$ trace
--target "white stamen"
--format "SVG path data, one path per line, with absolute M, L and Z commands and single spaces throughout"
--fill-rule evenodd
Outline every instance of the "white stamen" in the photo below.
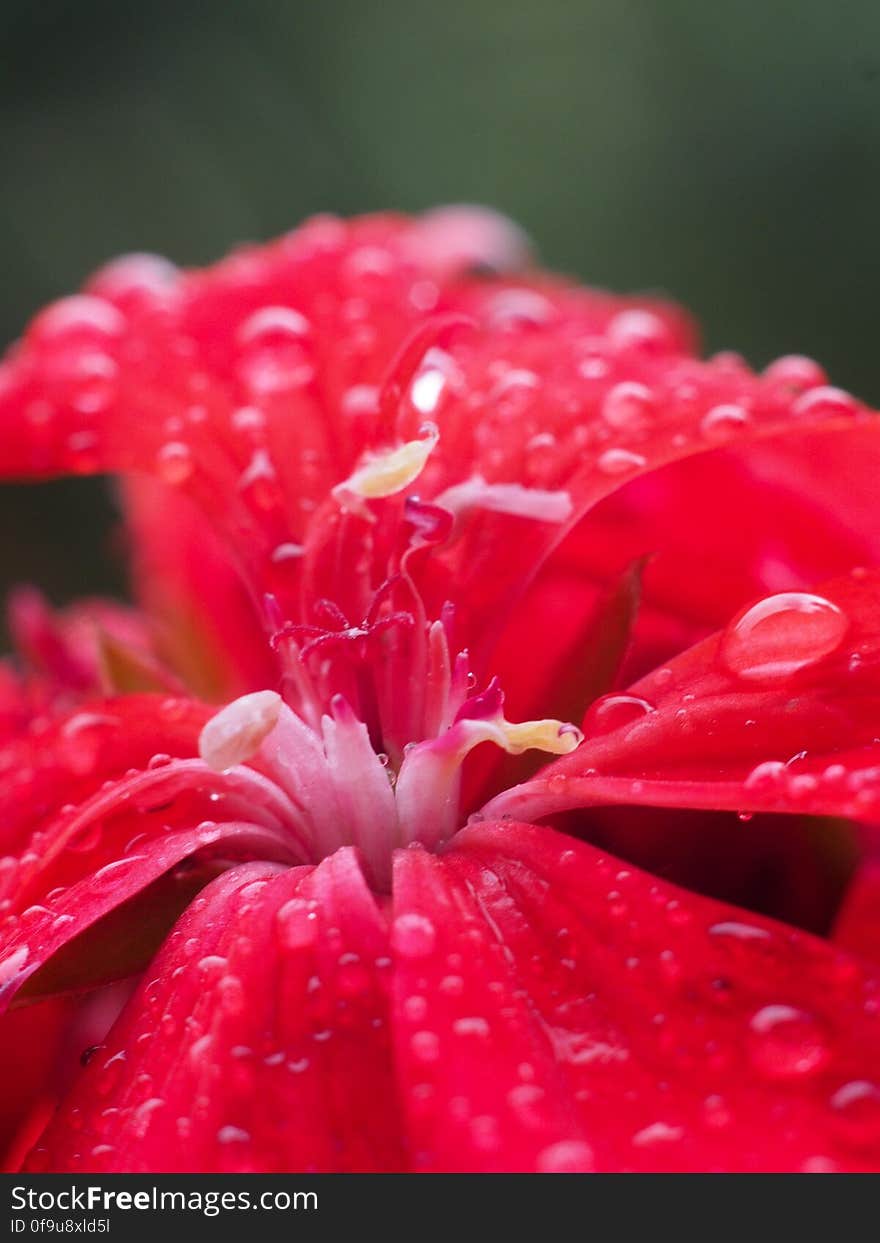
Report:
M 255 755 L 261 744 L 276 725 L 282 705 L 281 697 L 276 693 L 268 690 L 245 695 L 229 704 L 208 721 L 202 730 L 199 741 L 199 752 L 205 763 L 216 771 L 224 771 L 249 760 Z
M 452 836 L 457 826 L 460 775 L 462 762 L 473 748 L 483 742 L 491 742 L 514 756 L 532 748 L 556 754 L 568 754 L 580 745 L 584 735 L 574 725 L 551 719 L 536 720 L 517 723 L 508 722 L 500 711 L 492 717 L 461 717 L 441 736 L 419 743 L 406 753 L 399 774 L 395 791 L 399 824 L 405 841 L 418 841 L 432 849 Z

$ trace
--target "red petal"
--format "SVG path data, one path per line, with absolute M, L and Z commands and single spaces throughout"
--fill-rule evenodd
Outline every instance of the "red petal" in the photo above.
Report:
M 583 706 L 612 688 L 627 652 L 640 607 L 645 560 L 635 560 L 605 587 L 597 587 L 585 571 L 587 567 L 580 558 L 566 558 L 565 562 L 554 560 L 540 576 L 514 614 L 493 657 L 505 695 L 506 711 L 512 720 L 548 716 L 571 721 L 583 715 Z M 553 635 L 553 642 L 535 647 L 534 637 L 542 634 Z M 522 661 L 522 652 L 529 651 L 529 661 Z
M 875 428 L 845 434 L 811 434 L 735 449 L 725 449 L 672 465 L 636 480 L 596 507 L 552 558 L 546 573 L 600 583 L 612 581 L 634 558 L 648 556 L 627 682 L 653 668 L 723 625 L 740 607 L 758 595 L 774 591 L 799 590 L 848 571 L 853 565 L 876 563 L 880 554 L 880 526 L 865 475 L 874 477 L 878 447 Z M 817 478 L 816 463 L 822 463 L 824 473 Z
M 387 931 L 351 852 L 344 850 L 315 869 L 299 868 L 280 874 L 260 864 L 232 871 L 206 889 L 175 929 L 138 991 L 31 1157 L 30 1168 L 55 1170 L 174 1171 L 394 1170 L 402 1163 L 386 1025 Z
M 505 695 L 506 713 L 513 720 L 549 717 L 562 721 L 580 720 L 585 705 L 612 688 L 628 651 L 639 607 L 643 562 L 636 561 L 606 591 L 596 587 L 577 565 L 547 567 L 548 573 L 540 575 L 520 607 L 515 610 L 492 659 Z M 522 781 L 541 767 L 545 757 L 536 751 L 509 757 L 495 747 L 477 749 L 466 763 L 467 778 L 462 801 L 464 808 L 479 806 L 490 794 Z M 535 645 L 534 636 L 552 633 L 553 643 Z M 530 653 L 527 662 L 521 658 L 524 651 Z
M 674 807 L 639 807 L 620 805 L 570 813 L 556 826 L 674 884 L 730 904 L 741 906 L 822 936 L 828 934 L 862 851 L 859 827 L 842 818 L 763 814 L 739 816 L 732 812 L 690 811 Z
M 30 1007 L 6 1018 L 0 1029 L 0 1061 L 7 1071 L 4 1077 L 2 1099 L 0 1103 L 0 1169 L 6 1171 L 16 1168 L 39 1133 L 51 1108 L 56 1064 L 69 1017 L 69 1004 L 54 1001 Z
M 548 830 L 512 823 L 465 829 L 442 861 L 411 854 L 400 860 L 399 931 L 411 940 L 411 962 L 397 983 L 400 1058 L 410 1125 L 427 1168 L 595 1168 L 599 1170 L 767 1170 L 876 1169 L 880 1160 L 880 981 L 847 956 L 806 934 L 677 889 Z
M 486 868 L 471 866 L 456 854 L 442 860 L 418 850 L 398 853 L 395 859 L 392 946 L 395 952 L 394 1001 L 395 1049 L 414 1168 L 423 1171 L 497 1172 L 537 1169 L 556 1151 L 574 1154 L 576 1169 L 590 1169 L 593 1163 L 573 1098 L 518 975 L 517 942 L 502 943 L 494 933 L 483 904 L 492 879 Z
M 195 694 L 210 701 L 225 701 L 252 690 L 275 686 L 278 676 L 263 623 L 240 574 L 206 516 L 178 491 L 148 477 L 136 476 L 124 481 L 125 512 L 134 556 L 133 579 L 142 608 L 156 622 L 158 648 L 170 666 L 176 670 Z
M 858 869 L 848 890 L 837 916 L 832 938 L 836 944 L 850 952 L 861 955 L 875 963 L 880 963 L 880 862 L 875 858 L 869 858 Z
M 154 883 L 186 859 L 198 855 L 200 859 L 274 859 L 288 863 L 296 862 L 296 853 L 286 833 L 252 824 L 206 822 L 198 827 L 170 831 L 155 840 L 139 841 L 129 853 L 117 852 L 115 860 L 65 887 L 57 886 L 19 915 L 6 916 L 0 963 L 0 1011 L 8 1007 L 20 989 L 29 998 L 96 986 L 139 970 L 190 895 L 184 875 L 182 885 L 151 890 L 141 905 L 136 900 Z
M 63 610 L 54 611 L 39 591 L 32 587 L 21 587 L 12 592 L 9 602 L 9 626 L 15 646 L 24 663 L 32 670 L 44 675 L 56 692 L 78 695 L 95 694 L 107 689 L 102 666 L 102 646 L 107 642 L 145 662 L 155 661 L 149 628 L 144 618 L 133 610 L 108 600 L 84 599 Z
M 730 626 L 631 687 L 627 695 L 597 701 L 585 719 L 586 740 L 577 751 L 544 769 L 537 778 L 492 800 L 489 812 L 533 819 L 568 808 L 607 803 L 836 815 L 862 820 L 875 820 L 880 804 L 880 752 L 877 747 L 876 710 L 880 673 L 880 571 L 859 571 L 818 588 L 819 597 L 779 595 L 750 609 Z
M 138 694 L 88 701 L 60 718 L 30 717 L 28 731 L 19 731 L 0 748 L 0 773 L 5 774 L 0 786 L 0 842 L 5 853 L 20 851 L 29 832 L 47 815 L 57 813 L 63 805 L 79 803 L 104 783 L 133 768 L 145 768 L 155 755 L 196 756 L 199 732 L 212 710 L 196 701 L 166 696 Z

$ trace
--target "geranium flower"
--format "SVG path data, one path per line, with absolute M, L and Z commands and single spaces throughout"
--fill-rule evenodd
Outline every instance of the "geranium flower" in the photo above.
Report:
M 56 615 L 32 589 L 14 596 L 9 621 L 19 656 L 0 681 L 1 982 L 7 1045 L 43 1048 L 40 1063 L 6 1057 L 11 1164 L 58 1171 L 513 1170 L 866 1170 L 880 1167 L 880 943 L 874 827 L 880 816 L 880 538 L 873 497 L 879 441 L 874 417 L 805 358 L 782 358 L 757 376 L 735 355 L 697 358 L 691 321 L 671 305 L 587 291 L 531 269 L 521 235 L 491 213 L 455 208 L 419 218 L 316 219 L 271 246 L 241 250 L 208 271 L 183 273 L 150 256 L 122 258 L 36 318 L 0 370 L 0 470 L 10 479 L 112 471 L 120 480 L 138 610 L 93 601 Z M 88 1044 L 77 1072 L 49 1069 L 49 1048 Z

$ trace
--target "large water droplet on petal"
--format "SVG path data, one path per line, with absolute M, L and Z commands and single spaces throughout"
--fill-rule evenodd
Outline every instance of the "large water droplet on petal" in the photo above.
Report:
M 827 1063 L 830 1055 L 824 1032 L 815 1018 L 806 1012 L 787 1005 L 767 1005 L 753 1015 L 749 1025 L 749 1055 L 754 1066 L 765 1077 L 775 1079 L 799 1078 L 816 1072 Z
M 721 641 L 718 655 L 722 664 L 732 675 L 744 680 L 759 681 L 782 679 L 819 662 L 838 649 L 848 629 L 848 619 L 836 605 L 820 596 L 798 592 L 787 592 L 772 596 L 745 610 L 730 624 Z

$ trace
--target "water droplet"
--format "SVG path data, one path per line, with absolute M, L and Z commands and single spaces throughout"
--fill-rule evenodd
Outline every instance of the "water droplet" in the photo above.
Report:
M 264 431 L 266 424 L 266 416 L 259 408 L 252 406 L 244 406 L 235 410 L 231 417 L 231 424 L 234 430 L 245 435 L 256 438 Z
M 704 416 L 700 424 L 701 433 L 708 439 L 715 440 L 723 440 L 743 430 L 748 425 L 750 418 L 749 413 L 740 406 L 733 404 L 723 404 L 710 409 Z
M 163 445 L 157 453 L 156 466 L 160 478 L 166 483 L 173 486 L 177 486 L 187 481 L 193 472 L 194 465 L 190 449 L 184 442 L 174 441 Z
M 284 345 L 292 341 L 299 341 L 310 335 L 310 326 L 308 320 L 299 312 L 289 307 L 279 306 L 267 306 L 258 310 L 246 318 L 239 327 L 235 337 L 239 346 L 271 346 Z
M 584 730 L 588 736 L 604 735 L 642 719 L 656 709 L 649 702 L 636 696 L 613 693 L 600 698 L 593 703 L 585 717 Z
M 555 1143 L 543 1149 L 538 1155 L 536 1165 L 537 1172 L 549 1174 L 576 1173 L 588 1173 L 594 1170 L 594 1155 L 589 1145 L 581 1141 L 569 1140 Z
M 826 1156 L 816 1155 L 805 1160 L 800 1168 L 800 1172 L 807 1174 L 829 1174 L 839 1172 L 840 1167 L 835 1161 Z
M 764 681 L 785 678 L 820 661 L 834 652 L 840 645 L 848 629 L 848 619 L 836 605 L 820 596 L 797 592 L 786 592 L 770 597 L 747 609 L 734 619 L 723 635 L 719 649 L 719 661 L 733 675 L 743 680 Z
M 90 293 L 117 303 L 121 303 L 126 310 L 141 306 L 165 302 L 176 284 L 179 276 L 179 270 L 168 260 L 160 256 L 148 253 L 134 253 L 121 256 L 102 267 L 92 278 L 88 285 Z
M 729 1126 L 734 1119 L 734 1115 L 721 1096 L 714 1094 L 705 1098 L 703 1105 L 703 1114 L 706 1125 L 714 1130 L 721 1130 Z
M 48 307 L 33 321 L 28 334 L 30 340 L 45 346 L 101 343 L 120 336 L 125 330 L 126 320 L 119 310 L 103 299 L 87 295 L 75 295 L 57 301 Z
M 104 888 L 117 885 L 122 877 L 131 868 L 145 857 L 141 855 L 133 855 L 128 858 L 117 860 L 105 865 L 93 874 L 92 885 Z
M 684 1132 L 681 1127 L 674 1126 L 658 1121 L 638 1131 L 632 1138 L 633 1145 L 641 1148 L 667 1144 L 676 1142 L 683 1138 Z
M 491 209 L 469 204 L 454 204 L 430 210 L 416 219 L 408 229 L 405 245 L 422 266 L 448 273 L 464 272 L 473 269 L 501 274 L 516 271 L 528 263 L 530 248 L 528 238 L 514 223 Z
M 816 1072 L 827 1063 L 830 1054 L 825 1034 L 818 1022 L 812 1015 L 790 1006 L 777 1004 L 763 1007 L 752 1016 L 749 1025 L 749 1056 L 756 1069 L 767 1078 L 776 1079 L 799 1078 Z
M 90 474 L 98 468 L 100 461 L 99 442 L 94 432 L 87 430 L 72 433 L 66 440 L 66 463 L 71 472 L 75 474 Z
M 618 475 L 642 469 L 648 464 L 645 457 L 632 451 L 622 448 L 612 448 L 605 451 L 598 457 L 597 464 L 599 470 L 608 475 Z
M 789 355 L 781 357 L 768 365 L 763 374 L 767 381 L 793 392 L 800 392 L 806 389 L 818 388 L 826 383 L 827 377 L 823 369 L 815 361 L 803 356 Z
M 284 542 L 276 546 L 272 552 L 270 558 L 273 564 L 278 565 L 282 565 L 298 561 L 305 555 L 305 549 L 303 545 L 292 542 Z
M 240 476 L 238 483 L 239 489 L 257 509 L 267 512 L 280 504 L 282 494 L 274 464 L 268 452 L 264 449 L 256 449 L 252 455 L 249 463 Z
M 440 1054 L 440 1043 L 436 1033 L 424 1030 L 414 1033 L 410 1040 L 410 1047 L 414 1058 L 423 1063 L 432 1063 L 438 1061 Z
M 196 964 L 198 969 L 207 975 L 217 977 L 223 974 L 227 968 L 228 962 L 227 958 L 220 955 L 211 954 L 202 957 Z
M 410 399 L 415 409 L 423 415 L 433 414 L 437 407 L 446 384 L 446 377 L 440 369 L 433 367 L 424 370 L 414 379 L 410 392 Z
M 499 330 L 538 327 L 550 320 L 555 313 L 551 302 L 538 292 L 528 289 L 508 288 L 492 295 L 486 309 L 491 327 Z
M 408 913 L 397 917 L 392 924 L 392 948 L 403 958 L 416 959 L 431 955 L 436 943 L 436 929 L 430 919 L 417 913 Z
M 744 783 L 744 788 L 749 791 L 771 791 L 778 787 L 785 776 L 786 766 L 782 761 L 765 761 L 751 770 Z
M 471 1141 L 478 1150 L 489 1153 L 497 1151 L 501 1145 L 501 1129 L 497 1118 L 487 1115 L 482 1115 L 472 1119 L 469 1126 Z
M 402 1006 L 403 1012 L 408 1021 L 415 1023 L 423 1021 L 427 1017 L 428 1008 L 427 999 L 423 996 L 417 994 L 413 994 L 405 999 Z
M 236 340 L 240 353 L 238 371 L 243 383 L 253 394 L 265 394 L 285 391 L 308 383 L 313 374 L 313 366 L 307 343 L 311 328 L 306 318 L 292 308 L 269 306 L 256 311 L 242 323 L 236 335 Z
M 283 948 L 290 950 L 304 949 L 315 941 L 317 934 L 317 916 L 305 899 L 294 897 L 287 902 L 277 911 L 276 920 L 279 942 Z
M 835 1135 L 846 1146 L 856 1148 L 872 1148 L 880 1142 L 880 1088 L 875 1083 L 864 1080 L 854 1080 L 843 1085 L 832 1096 L 830 1101 Z
M 630 309 L 617 313 L 607 325 L 606 334 L 612 344 L 621 349 L 632 349 L 654 353 L 670 349 L 674 344 L 670 330 L 661 318 L 653 312 L 641 309 Z
M 126 1065 L 127 1057 L 125 1051 L 120 1051 L 108 1059 L 104 1064 L 95 1081 L 95 1090 L 98 1095 L 106 1096 L 110 1094 L 120 1080 Z
M 727 938 L 744 943 L 767 942 L 771 940 L 770 933 L 765 929 L 738 921 L 729 920 L 716 923 L 708 927 L 708 932 L 712 937 Z
M 225 1013 L 235 1016 L 242 1014 L 246 1007 L 246 996 L 242 981 L 235 975 L 225 975 L 219 981 L 217 985 L 220 1007 Z
M 378 406 L 378 389 L 374 386 L 361 384 L 353 386 L 345 391 L 341 399 L 341 405 L 342 411 L 345 415 L 355 417 L 375 414 Z
M 840 389 L 829 386 L 820 386 L 805 391 L 792 403 L 791 412 L 795 417 L 820 419 L 850 416 L 858 412 L 859 405 L 851 395 Z
M 479 1039 L 487 1039 L 490 1033 L 490 1026 L 486 1019 L 478 1016 L 470 1016 L 455 1020 L 452 1029 L 456 1035 L 466 1037 L 475 1037 Z
M 655 404 L 653 395 L 648 387 L 636 382 L 627 381 L 614 385 L 606 394 L 601 405 L 601 416 L 611 426 L 617 429 L 636 429 L 646 426 Z

